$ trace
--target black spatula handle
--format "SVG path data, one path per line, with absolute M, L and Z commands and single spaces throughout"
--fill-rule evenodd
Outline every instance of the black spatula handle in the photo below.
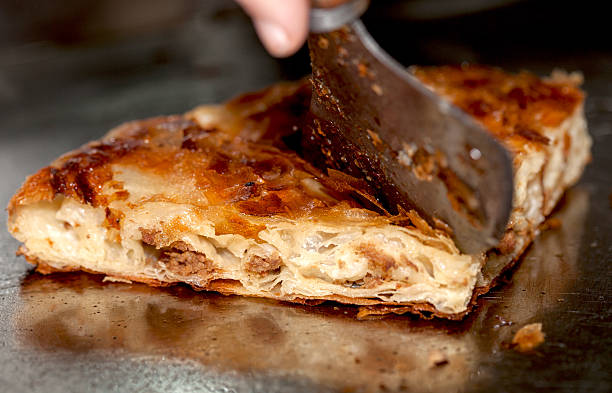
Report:
M 369 4 L 369 0 L 312 0 L 312 9 L 310 15 L 310 31 L 316 33 L 328 32 L 336 29 L 359 18 L 365 11 Z

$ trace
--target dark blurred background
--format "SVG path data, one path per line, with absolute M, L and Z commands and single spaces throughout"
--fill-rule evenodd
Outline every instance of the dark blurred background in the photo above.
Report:
M 68 148 L 100 135 L 110 127 L 126 120 L 162 114 L 182 112 L 198 104 L 219 101 L 243 91 L 259 88 L 282 79 L 296 79 L 310 72 L 306 48 L 289 59 L 277 60 L 270 57 L 259 43 L 247 17 L 231 0 L 58 0 L 45 2 L 32 0 L 5 0 L 0 3 L 0 136 L 5 144 L 20 134 L 36 135 L 52 133 L 71 139 Z M 571 2 L 540 0 L 374 0 L 363 20 L 380 44 L 405 65 L 455 63 L 466 61 L 497 65 L 511 70 L 530 69 L 539 74 L 546 74 L 556 67 L 585 72 L 589 94 L 609 97 L 605 89 L 612 77 L 612 58 L 608 14 L 597 1 Z M 612 107 L 608 99 L 593 104 Z M 74 128 L 74 132 L 64 133 L 62 128 Z M 9 165 L 4 158 L 0 164 Z

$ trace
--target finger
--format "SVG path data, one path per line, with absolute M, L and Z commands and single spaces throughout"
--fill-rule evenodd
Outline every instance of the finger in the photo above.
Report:
M 263 44 L 270 54 L 277 57 L 286 57 L 296 52 L 302 45 L 306 39 L 308 32 L 308 21 L 310 4 L 309 0 L 237 0 L 243 7 L 253 20 L 255 28 Z

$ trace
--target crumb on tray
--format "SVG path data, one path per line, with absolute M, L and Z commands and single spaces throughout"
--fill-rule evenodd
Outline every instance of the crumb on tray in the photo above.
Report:
M 542 323 L 533 323 L 524 326 L 516 332 L 512 340 L 512 343 L 515 349 L 520 352 L 527 352 L 532 350 L 544 342 L 545 334 L 542 330 Z
M 118 282 L 131 284 L 132 282 L 131 280 L 119 277 L 111 276 L 107 275 L 103 278 L 102 282 Z
M 441 351 L 436 349 L 437 350 L 433 350 L 429 353 L 428 362 L 430 368 L 440 367 L 449 363 L 447 356 Z
M 543 231 L 546 230 L 553 230 L 560 229 L 562 225 L 562 221 L 558 218 L 549 218 L 540 225 L 539 229 Z

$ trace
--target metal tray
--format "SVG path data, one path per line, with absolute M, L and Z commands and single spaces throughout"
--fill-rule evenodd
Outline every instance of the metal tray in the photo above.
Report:
M 580 183 L 568 193 L 555 214 L 562 220 L 561 228 L 541 234 L 506 283 L 479 300 L 477 310 L 461 323 L 419 320 L 409 315 L 357 321 L 356 308 L 330 303 L 314 307 L 199 292 L 180 286 L 160 290 L 137 284 L 103 283 L 100 277 L 86 274 L 30 275 L 28 265 L 14 254 L 18 244 L 5 230 L 0 230 L 0 392 L 112 392 L 135 391 L 160 392 L 227 392 L 494 391 L 529 391 L 538 390 L 606 392 L 612 390 L 612 321 L 611 302 L 612 208 L 610 204 L 612 159 L 612 55 L 588 55 L 506 64 L 547 72 L 558 63 L 585 71 L 588 119 L 594 140 L 593 159 Z M 245 22 L 223 14 L 204 23 L 185 24 L 181 31 L 128 43 L 109 44 L 94 48 L 18 47 L 14 63 L 0 63 L 0 204 L 5 205 L 24 177 L 62 153 L 101 135 L 113 125 L 130 119 L 184 111 L 200 103 L 215 102 L 242 91 L 263 87 L 285 75 L 291 64 L 274 62 L 263 53 Z M 513 335 L 522 325 L 541 321 L 547 339 L 534 353 L 522 354 L 507 347 Z M 432 356 L 442 353 L 448 363 L 432 367 Z M 167 59 L 142 66 L 144 57 Z M 217 31 L 217 39 L 202 39 Z

